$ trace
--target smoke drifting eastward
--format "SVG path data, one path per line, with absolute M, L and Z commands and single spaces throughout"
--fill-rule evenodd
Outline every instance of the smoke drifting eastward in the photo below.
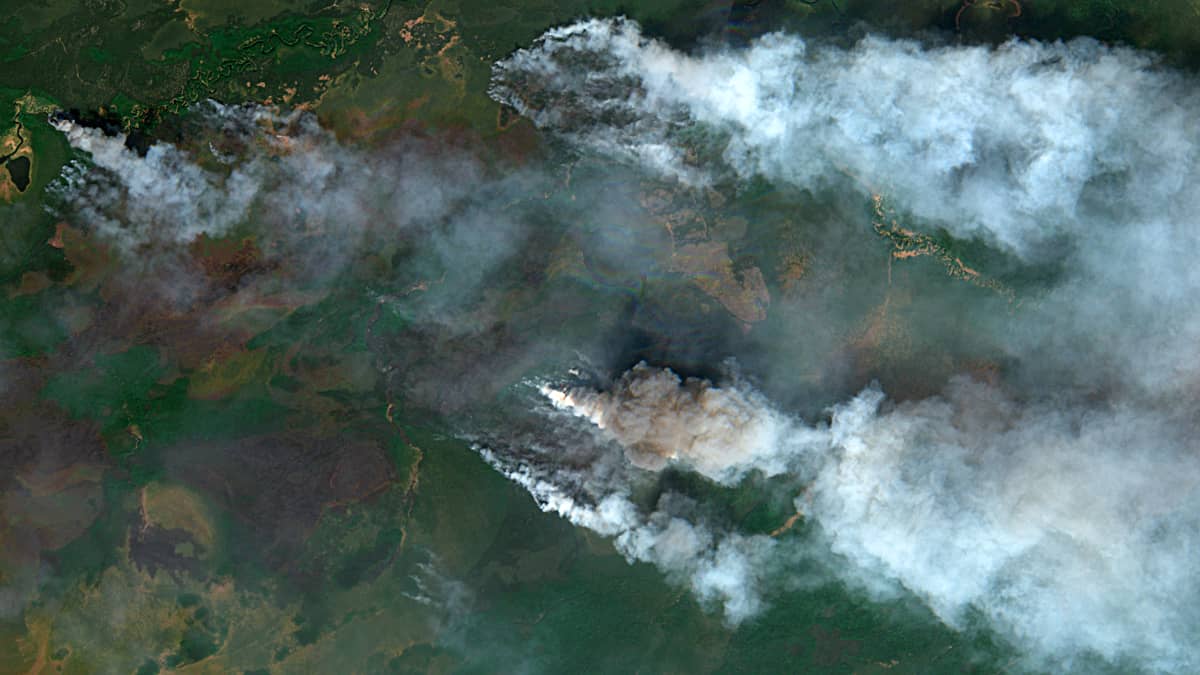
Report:
M 946 624 L 960 628 L 977 615 L 1039 662 L 1079 668 L 1084 655 L 1155 671 L 1189 672 L 1200 668 L 1197 554 L 1200 549 L 1200 459 L 1196 445 L 1196 344 L 1200 344 L 1198 193 L 1193 188 L 1200 176 L 1200 87 L 1141 53 L 1082 40 L 1064 44 L 1010 43 L 997 47 L 936 47 L 872 37 L 851 48 L 811 47 L 798 37 L 771 34 L 744 48 L 681 53 L 642 35 L 635 23 L 592 20 L 555 30 L 496 66 L 493 95 L 585 153 L 599 152 L 696 186 L 761 178 L 815 192 L 838 189 L 885 195 L 914 223 L 981 240 L 1026 262 L 1056 259 L 1066 270 L 1037 300 L 1012 316 L 1001 338 L 1020 374 L 999 385 L 955 378 L 936 399 L 895 403 L 874 387 L 831 408 L 828 423 L 807 423 L 776 408 L 742 380 L 720 386 L 640 365 L 603 391 L 543 384 L 543 413 L 580 435 L 510 456 L 489 449 L 484 457 L 532 492 L 543 507 L 614 539 L 627 558 L 655 563 L 738 623 L 761 611 L 768 574 L 787 574 L 776 541 L 713 526 L 690 505 L 666 497 L 647 511 L 630 495 L 666 465 L 696 472 L 720 484 L 734 484 L 751 472 L 792 475 L 809 486 L 795 506 L 816 523 L 848 582 L 881 592 L 897 583 L 921 598 Z
M 443 306 L 469 294 L 483 278 L 520 248 L 525 238 L 528 213 L 519 201 L 541 177 L 515 168 L 498 176 L 467 150 L 435 138 L 401 135 L 372 147 L 339 141 L 311 112 L 289 111 L 254 104 L 228 105 L 206 100 L 190 109 L 181 143 L 155 142 L 142 156 L 127 147 L 125 136 L 83 126 L 65 117 L 52 121 L 70 144 L 87 156 L 70 162 L 50 189 L 56 194 L 55 214 L 86 229 L 121 258 L 126 272 L 139 277 L 143 290 L 157 288 L 188 303 L 196 271 L 183 257 L 197 237 L 253 237 L 267 262 L 280 267 L 292 284 L 329 283 L 365 250 L 387 250 L 409 243 L 416 252 L 406 260 L 405 273 L 414 279 L 447 277 L 427 299 L 422 319 L 453 323 L 453 308 Z

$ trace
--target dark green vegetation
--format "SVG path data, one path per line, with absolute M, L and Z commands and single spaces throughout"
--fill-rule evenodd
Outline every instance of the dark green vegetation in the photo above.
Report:
M 1178 1 L 1057 0 L 1013 2 L 842 0 L 838 2 L 475 2 L 255 3 L 220 0 L 94 0 L 14 5 L 0 24 L 0 180 L 0 673 L 186 672 L 1001 672 L 1011 653 L 983 632 L 952 633 L 910 599 L 881 605 L 833 583 L 779 597 L 767 616 L 732 631 L 649 565 L 630 566 L 602 539 L 539 512 L 526 493 L 487 467 L 454 431 L 496 412 L 481 404 L 530 374 L 557 369 L 571 357 L 562 344 L 613 334 L 613 364 L 644 358 L 703 373 L 714 353 L 803 333 L 786 355 L 799 364 L 833 361 L 838 367 L 809 373 L 814 391 L 852 390 L 870 375 L 905 397 L 927 393 L 952 371 L 993 367 L 984 329 L 940 320 L 914 289 L 935 287 L 943 300 L 1003 316 L 1017 294 L 1038 281 L 1009 274 L 1006 261 L 934 232 L 927 243 L 880 238 L 863 229 L 870 255 L 850 259 L 820 229 L 846 213 L 820 204 L 796 216 L 803 199 L 764 188 L 730 202 L 684 203 L 652 183 L 615 186 L 644 226 L 636 253 L 617 259 L 590 255 L 592 241 L 611 228 L 604 215 L 547 227 L 523 258 L 495 274 L 470 307 L 496 320 L 467 335 L 446 335 L 414 318 L 439 306 L 437 277 L 414 276 L 406 248 L 363 252 L 337 274 L 251 306 L 229 301 L 259 257 L 237 234 L 189 249 L 209 296 L 184 311 L 164 306 L 122 281 L 122 264 L 79 223 L 58 223 L 45 209 L 47 189 L 73 152 L 46 120 L 51 109 L 77 109 L 150 137 L 184 142 L 188 106 L 206 98 L 309 107 L 347 142 L 368 146 L 406 130 L 483 146 L 488 161 L 519 161 L 545 151 L 530 128 L 485 96 L 491 63 L 554 25 L 584 15 L 629 14 L 676 45 L 716 34 L 734 42 L 780 26 L 845 38 L 868 24 L 898 33 L 943 29 L 952 39 L 999 40 L 1013 33 L 1051 38 L 1084 34 L 1151 47 L 1188 66 L 1200 59 L 1200 4 Z M 738 278 L 759 269 L 773 302 L 761 319 L 745 308 L 747 284 L 702 293 L 683 270 L 662 268 L 666 221 L 681 238 L 701 222 Z M 692 477 L 667 475 L 674 488 L 705 497 L 719 516 L 750 532 L 773 532 L 792 515 L 791 504 L 762 499 L 754 485 L 729 492 Z M 962 283 L 935 254 L 899 262 L 890 254 L 928 244 L 979 269 L 1005 289 Z M 829 326 L 804 326 L 806 309 L 841 307 Z M 603 167 L 572 166 L 576 180 L 603 180 Z M 545 200 L 566 210 L 574 196 L 568 184 Z M 809 527 L 802 521 L 780 538 L 798 546 Z M 913 326 L 948 337 L 936 349 Z M 551 332 L 556 346 L 526 349 Z

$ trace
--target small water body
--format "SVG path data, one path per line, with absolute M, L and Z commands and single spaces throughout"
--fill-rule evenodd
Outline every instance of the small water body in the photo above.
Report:
M 30 159 L 26 156 L 12 158 L 4 164 L 13 182 L 19 191 L 24 192 L 30 183 L 31 163 Z

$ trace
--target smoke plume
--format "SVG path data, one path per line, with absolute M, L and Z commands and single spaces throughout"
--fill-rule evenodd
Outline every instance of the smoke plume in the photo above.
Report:
M 609 392 L 597 393 L 580 387 L 562 391 L 544 385 L 540 391 L 557 407 L 589 420 L 623 447 L 630 462 L 643 469 L 659 470 L 672 462 L 688 467 L 715 481 L 726 484 L 735 484 L 749 466 L 758 469 L 769 476 L 783 473 L 787 467 L 778 462 L 783 447 L 797 442 L 794 429 L 757 394 L 712 387 L 708 382 L 694 378 L 682 381 L 670 371 L 656 370 L 640 364 L 620 378 Z
M 724 489 L 764 477 L 780 478 L 820 535 L 805 545 L 835 559 L 843 580 L 875 594 L 906 588 L 950 626 L 968 628 L 976 616 L 1043 664 L 1078 668 L 1088 657 L 1155 670 L 1187 672 L 1200 669 L 1197 554 L 1200 549 L 1200 461 L 1195 448 L 1200 334 L 1200 227 L 1197 83 L 1139 52 L 1086 40 L 1049 44 L 1014 41 L 998 47 L 932 46 L 871 36 L 849 48 L 808 44 L 799 37 L 773 33 L 739 49 L 713 47 L 687 55 L 643 36 L 635 23 L 592 20 L 554 30 L 496 66 L 492 94 L 580 153 L 603 154 L 689 188 L 732 188 L 758 178 L 812 195 L 885 196 L 911 227 L 977 240 L 1026 266 L 1051 262 L 1064 271 L 1011 315 L 980 319 L 1009 361 L 998 383 L 955 378 L 933 399 L 893 402 L 876 386 L 831 406 L 826 420 L 802 420 L 735 376 L 716 384 L 641 364 L 598 388 L 538 381 L 537 429 L 479 447 L 487 462 L 530 492 L 541 508 L 610 538 L 627 560 L 653 563 L 733 624 L 753 619 L 796 566 L 796 550 L 769 536 L 739 531 L 692 497 L 659 487 L 665 471 L 692 472 Z M 61 215 L 127 255 L 185 246 L 200 236 L 253 235 L 264 254 L 301 282 L 329 280 L 366 249 L 401 261 L 381 298 L 422 287 L 421 308 L 397 302 L 402 317 L 420 325 L 452 322 L 473 310 L 468 295 L 524 245 L 532 211 L 511 206 L 527 194 L 545 194 L 546 173 L 494 172 L 470 154 L 412 138 L 369 150 L 339 141 L 307 114 L 208 103 L 196 111 L 189 143 L 153 145 L 143 157 L 125 148 L 124 139 L 58 120 L 71 145 L 91 158 L 72 163 L 57 186 Z M 613 201 L 601 182 L 576 181 L 581 205 Z M 449 388 L 439 361 L 432 386 Z
M 1091 232 L 1118 213 L 1122 220 L 1154 221 L 1194 211 L 1198 199 L 1189 188 L 1198 176 L 1193 115 L 1200 105 L 1195 88 L 1181 76 L 1158 68 L 1147 54 L 1083 39 L 1053 44 L 1013 41 L 999 47 L 923 47 L 917 43 L 870 36 L 851 48 L 809 48 L 802 38 L 780 34 L 767 35 L 746 48 L 683 54 L 642 35 L 635 22 L 594 19 L 547 32 L 534 46 L 496 64 L 492 95 L 547 128 L 584 147 L 639 161 L 657 170 L 696 183 L 728 176 L 745 179 L 757 174 L 816 190 L 848 176 L 862 190 L 890 194 L 907 212 L 964 236 L 981 235 L 1028 255 L 1058 231 Z M 716 163 L 689 160 L 698 147 L 717 157 Z
M 618 550 L 631 560 L 653 562 L 737 624 L 761 611 L 772 574 L 788 575 L 771 538 L 713 526 L 684 497 L 668 493 L 647 509 L 634 496 L 650 475 L 669 466 L 696 471 L 724 484 L 755 470 L 768 475 L 788 471 L 807 485 L 795 508 L 820 527 L 823 545 L 850 565 L 828 565 L 855 586 L 891 596 L 895 581 L 917 595 L 949 626 L 967 627 L 973 611 L 1038 657 L 1067 666 L 1080 655 L 1095 654 L 1113 662 L 1133 658 L 1154 669 L 1186 670 L 1196 657 L 1189 637 L 1200 627 L 1192 552 L 1200 548 L 1200 465 L 1189 440 L 1196 430 L 1180 410 L 1167 412 L 1119 403 L 1101 409 L 1011 399 L 995 387 L 965 378 L 952 381 L 942 397 L 895 405 L 875 387 L 830 410 L 830 423 L 810 425 L 782 414 L 743 381 L 721 388 L 642 364 L 625 374 L 606 392 L 539 386 L 551 405 L 543 409 L 549 425 L 562 429 L 564 412 L 594 426 L 595 435 L 524 442 L 524 455 L 483 449 L 484 458 L 533 495 L 542 508 L 613 539 Z
M 492 460 L 550 510 L 617 540 L 627 557 L 654 562 L 705 594 L 707 571 L 654 548 L 662 540 L 672 551 L 696 523 L 667 528 L 662 506 L 638 507 L 623 495 L 669 465 L 729 486 L 752 472 L 793 475 L 808 486 L 795 506 L 816 524 L 829 551 L 847 561 L 842 578 L 871 590 L 899 584 L 918 596 L 949 626 L 966 627 L 976 615 L 1042 664 L 1080 668 L 1088 657 L 1159 671 L 1193 672 L 1200 662 L 1192 637 L 1200 628 L 1195 552 L 1200 549 L 1200 458 L 1196 451 L 1195 345 L 1200 339 L 1198 192 L 1200 91 L 1190 77 L 1160 67 L 1146 54 L 1085 39 L 1053 44 L 1013 41 L 998 47 L 934 46 L 870 36 L 852 47 L 811 46 L 795 35 L 770 34 L 741 49 L 712 48 L 685 55 L 643 35 L 633 22 L 592 20 L 553 30 L 496 66 L 492 95 L 582 152 L 605 154 L 691 186 L 731 185 L 758 177 L 818 194 L 835 189 L 886 195 L 915 226 L 975 238 L 1028 264 L 1052 260 L 1065 271 L 1020 310 L 991 324 L 1013 365 L 1001 384 L 954 378 L 938 398 L 893 403 L 876 386 L 830 408 L 828 423 L 807 423 L 775 407 L 740 379 L 719 387 L 639 365 L 602 391 L 545 386 L 542 394 L 619 451 L 591 464 L 571 449 Z M 764 560 L 772 559 L 770 539 L 705 527 L 699 559 L 711 562 L 726 541 L 740 553 L 745 569 L 720 594 L 727 615 L 742 621 L 761 605 Z
M 182 284 L 187 271 L 161 269 L 201 235 L 253 237 L 265 258 L 281 267 L 294 283 L 326 282 L 342 272 L 355 256 L 368 249 L 381 254 L 419 243 L 405 270 L 411 284 L 441 278 L 443 282 L 427 296 L 459 298 L 521 246 L 524 226 L 513 204 L 539 177 L 516 169 L 500 175 L 489 174 L 481 161 L 464 149 L 430 138 L 400 136 L 371 149 L 341 142 L 310 113 L 298 110 L 288 112 L 252 104 L 233 106 L 207 100 L 188 112 L 180 143 L 157 142 L 141 156 L 127 147 L 123 134 L 108 135 L 60 116 L 52 122 L 84 156 L 71 162 L 53 187 L 56 215 L 89 232 L 126 258 L 126 268 L 153 267 L 147 274 L 171 285 Z M 430 300 L 426 319 L 445 317 L 444 300 Z
M 757 614 L 765 606 L 761 586 L 775 541 L 763 535 L 746 536 L 708 524 L 689 498 L 669 491 L 659 496 L 650 510 L 640 507 L 639 491 L 647 486 L 645 471 L 626 461 L 626 457 L 647 451 L 613 442 L 610 436 L 589 434 L 586 428 L 570 424 L 566 418 L 588 410 L 616 420 L 609 407 L 626 407 L 623 422 L 645 424 L 632 411 L 640 405 L 629 398 L 630 394 L 598 395 L 575 389 L 574 395 L 596 397 L 578 409 L 568 394 L 543 384 L 550 405 L 542 409 L 559 433 L 549 435 L 539 432 L 513 444 L 520 451 L 497 451 L 488 446 L 478 447 L 483 458 L 500 472 L 529 491 L 543 511 L 554 512 L 580 526 L 612 538 L 617 550 L 628 560 L 655 563 L 673 580 L 690 587 L 702 603 L 721 610 L 731 626 Z M 681 396 L 668 388 L 679 381 L 671 374 L 644 368 L 625 377 L 625 384 L 636 387 L 641 379 L 660 380 L 656 383 L 663 397 Z M 745 405 L 734 397 L 724 397 L 736 409 Z M 723 414 L 719 403 L 711 403 L 708 411 Z M 659 458 L 652 465 L 664 467 L 665 458 Z M 652 406 L 664 403 L 658 399 L 645 402 Z M 723 470 L 748 468 L 729 464 Z M 700 411 L 683 409 L 684 415 Z M 682 397 L 695 403 L 689 393 Z

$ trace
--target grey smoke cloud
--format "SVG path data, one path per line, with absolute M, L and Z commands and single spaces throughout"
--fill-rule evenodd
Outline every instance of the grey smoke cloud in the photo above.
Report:
M 721 612 L 728 625 L 735 625 L 759 613 L 766 605 L 761 582 L 775 541 L 763 535 L 742 535 L 707 523 L 687 497 L 669 492 L 662 494 L 650 510 L 640 507 L 637 493 L 648 485 L 647 472 L 625 460 L 630 447 L 613 442 L 611 437 L 590 434 L 585 425 L 574 425 L 567 420 L 579 411 L 563 400 L 549 395 L 541 410 L 557 433 L 541 433 L 521 440 L 519 454 L 482 444 L 476 445 L 483 459 L 511 480 L 528 490 L 543 511 L 555 513 L 575 524 L 612 538 L 617 551 L 630 562 L 653 562 L 674 581 L 690 588 L 702 603 Z M 609 398 L 608 402 L 593 401 L 591 409 L 626 403 Z M 659 372 L 647 368 L 633 378 L 654 378 Z M 626 421 L 634 422 L 635 414 L 620 414 Z M 548 394 L 558 391 L 542 384 Z
M 201 236 L 253 235 L 266 258 L 280 262 L 294 283 L 325 282 L 343 271 L 352 258 L 366 250 L 385 252 L 409 245 L 415 252 L 402 272 L 430 286 L 423 320 L 443 319 L 453 324 L 446 311 L 521 245 L 525 229 L 520 212 L 497 207 L 526 192 L 538 177 L 527 172 L 488 173 L 481 161 L 465 151 L 434 140 L 403 138 L 369 149 L 342 142 L 321 126 L 313 114 L 248 104 L 235 106 L 209 101 L 197 105 L 186 119 L 185 144 L 155 143 L 143 157 L 124 147 L 124 135 L 112 136 L 61 118 L 53 123 L 87 159 L 70 162 L 53 188 L 59 200 L 58 214 L 107 243 L 133 263 L 154 267 L 150 274 L 165 277 L 166 260 L 175 257 L 170 285 L 185 284 L 188 273 L 180 259 L 186 246 Z M 153 256 L 137 255 L 152 246 Z
M 712 48 L 685 55 L 644 36 L 632 22 L 594 20 L 556 29 L 496 66 L 492 95 L 584 153 L 602 153 L 694 187 L 734 184 L 757 176 L 810 191 L 844 190 L 885 195 L 915 227 L 942 228 L 961 238 L 978 238 L 1025 261 L 1057 260 L 1065 273 L 1014 314 L 990 320 L 1015 366 L 1003 386 L 956 379 L 935 399 L 894 404 L 875 387 L 832 407 L 828 425 L 806 423 L 775 408 L 743 381 L 717 387 L 639 365 L 603 391 L 545 388 L 548 399 L 620 449 L 599 474 L 573 458 L 568 473 L 552 454 L 504 471 L 530 489 L 542 505 L 600 533 L 618 537 L 660 516 L 658 510 L 615 509 L 596 495 L 617 494 L 669 465 L 730 485 L 751 472 L 793 475 L 810 486 L 796 506 L 819 526 L 829 550 L 846 561 L 844 579 L 881 593 L 899 584 L 918 596 L 948 625 L 964 628 L 975 613 L 1030 654 L 1035 667 L 1078 668 L 1093 656 L 1154 671 L 1191 672 L 1200 662 L 1192 637 L 1200 627 L 1194 553 L 1200 546 L 1194 345 L 1200 340 L 1197 205 L 1199 100 L 1194 80 L 1159 66 L 1145 53 L 1084 40 L 1052 44 L 1013 42 L 997 47 L 935 47 L 870 36 L 851 48 L 811 46 L 799 37 L 774 34 L 741 49 Z M 763 597 L 761 572 L 742 574 L 722 598 L 727 612 L 740 592 L 754 604 Z M 701 573 L 653 551 L 641 557 L 694 585 Z M 727 538 L 752 548 L 760 543 L 727 529 L 707 529 L 714 542 Z
M 515 166 L 504 158 L 435 133 L 398 132 L 392 137 L 366 145 L 336 138 L 312 113 L 247 105 L 225 105 L 210 101 L 200 104 L 178 120 L 178 143 L 158 142 L 143 158 L 125 149 L 123 137 L 107 137 L 61 122 L 81 155 L 56 184 L 55 214 L 106 248 L 119 263 L 103 281 L 112 297 L 133 298 L 140 306 L 122 303 L 129 316 L 136 316 L 146 304 L 158 312 L 188 312 L 187 318 L 219 333 L 231 329 L 222 303 L 252 308 L 260 297 L 276 303 L 279 295 L 315 303 L 334 293 L 346 298 L 353 317 L 373 324 L 381 316 L 390 329 L 371 333 L 368 347 L 377 360 L 377 376 L 393 397 L 414 408 L 456 410 L 485 399 L 518 376 L 542 346 L 510 339 L 496 279 L 513 273 L 509 264 L 547 221 L 545 196 L 550 176 L 538 167 Z M 251 238 L 256 256 L 251 270 L 230 280 L 205 268 L 204 249 L 192 245 L 202 233 L 238 247 Z M 186 187 L 176 198 L 220 207 L 203 211 L 174 208 L 159 195 L 170 195 Z M 243 187 L 230 198 L 234 181 Z

